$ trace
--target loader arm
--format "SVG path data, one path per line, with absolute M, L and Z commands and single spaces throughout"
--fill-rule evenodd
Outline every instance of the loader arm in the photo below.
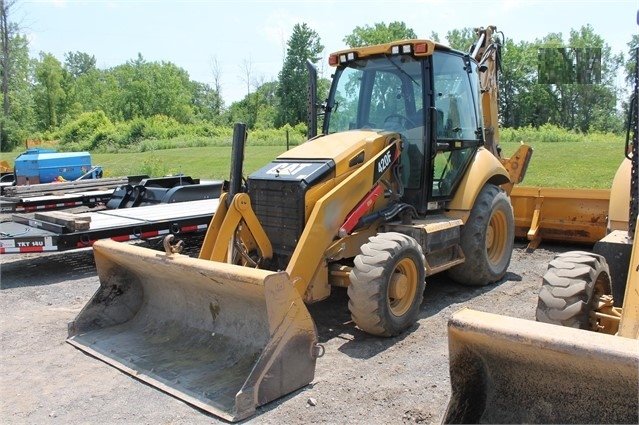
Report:
M 272 258 L 272 247 L 268 238 L 251 207 L 250 199 L 246 193 L 240 193 L 233 197 L 230 207 L 226 207 L 227 203 L 228 193 L 224 193 L 220 198 L 220 205 L 214 216 L 210 230 L 205 237 L 205 241 L 199 255 L 199 259 L 206 259 L 221 262 L 232 262 L 232 258 L 228 255 L 233 246 L 236 230 L 241 226 L 245 225 L 252 238 L 248 238 L 247 232 L 244 232 L 243 242 L 251 248 L 254 244 L 259 250 L 260 258 L 267 259 Z
M 399 138 L 390 138 L 390 144 L 317 201 L 314 206 L 298 243 L 286 270 L 299 293 L 304 297 L 305 302 L 320 300 L 307 290 L 311 284 L 316 282 L 322 287 L 313 289 L 321 293 L 325 290 L 328 297 L 328 269 L 326 263 L 322 264 L 325 259 L 326 250 L 332 245 L 348 215 L 371 190 L 384 174 L 393 168 L 400 155 Z M 318 270 L 326 274 L 325 278 L 318 276 L 314 279 Z

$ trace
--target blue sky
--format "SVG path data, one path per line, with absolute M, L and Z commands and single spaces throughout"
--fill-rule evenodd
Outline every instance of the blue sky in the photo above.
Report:
M 212 61 L 216 60 L 220 71 L 223 96 L 227 105 L 242 98 L 247 90 L 245 80 L 248 63 L 252 80 L 259 82 L 274 80 L 281 68 L 292 27 L 297 23 L 305 23 L 318 33 L 324 46 L 324 70 L 328 53 L 344 48 L 343 40 L 355 27 L 402 20 L 421 37 L 428 38 L 433 30 L 443 39 L 449 29 L 495 25 L 510 39 L 532 41 L 551 32 L 562 32 L 566 40 L 570 31 L 588 23 L 606 40 L 615 53 L 626 52 L 632 34 L 639 33 L 636 20 L 639 0 L 553 0 L 489 0 L 467 1 L 423 0 L 345 0 L 250 1 L 238 0 L 119 0 L 19 0 L 12 13 L 12 20 L 19 23 L 29 38 L 31 55 L 35 57 L 42 51 L 51 53 L 63 62 L 65 52 L 80 51 L 94 55 L 100 68 L 114 67 L 136 57 L 140 53 L 149 61 L 169 61 L 186 70 L 192 79 L 213 84 Z

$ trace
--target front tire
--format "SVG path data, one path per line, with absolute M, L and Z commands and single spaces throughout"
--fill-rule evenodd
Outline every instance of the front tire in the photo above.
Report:
M 492 184 L 486 184 L 479 193 L 467 221 L 461 230 L 461 246 L 465 256 L 465 262 L 450 269 L 448 273 L 451 278 L 464 285 L 483 286 L 498 281 L 504 277 L 510 263 L 514 241 L 514 218 L 512 206 L 504 190 Z
M 350 274 L 350 284 L 348 288 L 349 304 L 352 319 L 359 328 L 370 334 L 380 336 L 396 336 L 415 322 L 423 297 L 425 286 L 425 275 L 424 258 L 421 247 L 413 238 L 400 233 L 388 232 L 369 238 L 369 242 L 361 247 L 361 254 L 355 257 L 354 266 Z
M 597 319 L 591 318 L 591 313 L 595 311 L 600 297 L 611 293 L 611 287 L 609 269 L 607 264 L 602 256 L 592 253 L 580 251 L 573 251 L 557 255 L 549 264 L 547 271 L 543 277 L 542 286 L 539 293 L 536 315 L 537 321 L 569 327 L 596 331 L 598 327 Z

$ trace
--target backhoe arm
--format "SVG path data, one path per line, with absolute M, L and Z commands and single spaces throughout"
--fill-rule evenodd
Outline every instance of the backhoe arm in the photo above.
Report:
M 499 129 L 498 102 L 499 85 L 498 76 L 501 66 L 501 53 L 502 41 L 493 35 L 498 32 L 496 26 L 475 28 L 478 39 L 471 49 L 471 55 L 477 62 L 479 66 L 479 78 L 484 126 L 484 147 L 499 159 L 510 175 L 510 183 L 502 186 L 509 194 L 512 189 L 513 185 L 522 182 L 533 152 L 532 148 L 522 143 L 518 150 L 509 158 L 503 158 L 498 148 L 500 138 Z
M 480 71 L 479 77 L 480 83 L 482 108 L 484 121 L 484 125 L 485 147 L 492 153 L 499 158 L 497 147 L 499 140 L 498 103 L 498 74 L 500 67 L 501 44 L 498 39 L 493 39 L 493 35 L 497 30 L 496 26 L 489 26 L 485 28 L 481 27 L 475 29 L 478 39 L 473 48 L 471 55 L 478 63 Z

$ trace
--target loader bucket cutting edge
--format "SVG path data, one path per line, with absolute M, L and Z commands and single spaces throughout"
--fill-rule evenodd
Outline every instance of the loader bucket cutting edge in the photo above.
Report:
M 313 380 L 315 370 L 317 334 L 310 314 L 285 272 L 272 272 L 176 255 L 168 256 L 161 252 L 103 239 L 93 246 L 100 286 L 92 298 L 70 325 L 68 342 L 83 351 L 199 408 L 230 421 L 238 421 L 254 414 L 256 407 L 303 387 Z
M 450 374 L 452 394 L 442 423 L 594 423 L 638 423 L 639 361 L 639 341 L 632 339 L 465 309 L 454 313 L 448 325 Z

